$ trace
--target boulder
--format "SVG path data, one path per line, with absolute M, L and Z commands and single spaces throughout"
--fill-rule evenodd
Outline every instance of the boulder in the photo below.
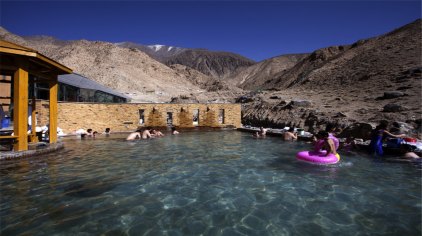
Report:
M 240 96 L 242 97 L 238 97 L 236 100 L 236 103 L 247 103 L 252 102 L 255 100 L 251 97 L 247 96 Z
M 347 117 L 347 115 L 346 114 L 342 112 L 338 112 L 335 116 L 336 117 Z
M 198 99 L 196 97 L 192 97 L 185 95 L 181 95 L 177 97 L 172 97 L 170 103 L 184 103 L 182 104 L 191 103 L 199 103 Z
M 345 128 L 338 136 L 340 138 L 345 138 L 349 137 L 360 138 L 364 140 L 369 140 L 372 129 L 373 129 L 371 124 L 366 123 L 355 123 Z
M 383 111 L 386 112 L 399 112 L 408 110 L 410 109 L 406 107 L 398 104 L 389 103 L 391 104 L 388 104 L 383 107 Z
M 291 105 L 293 107 L 308 107 L 312 106 L 312 103 L 310 101 L 304 100 L 293 100 L 288 104 Z
M 386 99 L 398 98 L 399 97 L 405 96 L 405 93 L 398 91 L 387 91 L 383 93 L 385 94 L 384 95 L 383 98 Z

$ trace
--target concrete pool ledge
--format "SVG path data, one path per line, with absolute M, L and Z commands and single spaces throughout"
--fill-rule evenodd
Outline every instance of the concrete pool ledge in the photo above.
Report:
M 22 151 L 1 151 L 0 154 L 0 161 L 5 160 L 9 160 L 13 159 L 30 157 L 53 152 L 64 148 L 64 144 L 63 142 L 59 142 L 50 144 L 50 143 L 39 142 L 37 143 L 28 145 L 30 150 Z

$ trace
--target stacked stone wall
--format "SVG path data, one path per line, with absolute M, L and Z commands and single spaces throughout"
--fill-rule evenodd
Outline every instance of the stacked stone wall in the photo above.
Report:
M 172 113 L 172 125 L 181 128 L 191 128 L 196 126 L 205 127 L 241 127 L 241 104 L 146 104 L 130 103 L 120 104 L 84 103 L 58 102 L 58 127 L 62 129 L 64 133 L 70 133 L 81 128 L 86 129 L 90 128 L 97 131 L 102 132 L 107 128 L 111 128 L 112 131 L 132 131 L 141 126 L 167 127 L 167 112 Z M 48 124 L 49 105 L 48 101 L 37 100 L 37 126 L 42 126 Z M 199 110 L 199 117 L 198 124 L 193 123 L 194 110 Z M 219 116 L 220 109 L 224 109 L 224 123 L 221 123 L 221 119 Z M 144 119 L 142 124 L 140 118 L 139 110 L 144 109 Z

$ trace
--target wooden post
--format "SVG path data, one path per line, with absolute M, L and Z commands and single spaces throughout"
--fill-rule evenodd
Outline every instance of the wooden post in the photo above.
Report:
M 58 99 L 58 79 L 56 74 L 53 79 L 49 84 L 49 113 L 49 143 L 53 143 L 57 142 L 57 129 L 58 109 L 57 101 Z
M 28 124 L 28 72 L 20 67 L 14 74 L 14 93 L 13 97 L 14 107 L 13 115 L 14 129 L 14 135 L 18 136 L 17 141 L 14 145 L 14 150 L 19 151 L 28 150 L 28 138 L 27 134 Z

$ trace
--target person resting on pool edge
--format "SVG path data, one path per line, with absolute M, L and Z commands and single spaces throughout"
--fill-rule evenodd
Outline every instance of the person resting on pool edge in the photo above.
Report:
M 297 137 L 297 132 L 294 132 L 294 128 L 292 127 L 291 127 L 286 131 L 284 132 L 283 137 L 285 141 L 292 141 L 297 140 L 298 136 Z
M 260 129 L 259 133 L 258 130 L 253 136 L 257 138 L 265 138 L 266 136 L 267 129 L 261 126 Z

